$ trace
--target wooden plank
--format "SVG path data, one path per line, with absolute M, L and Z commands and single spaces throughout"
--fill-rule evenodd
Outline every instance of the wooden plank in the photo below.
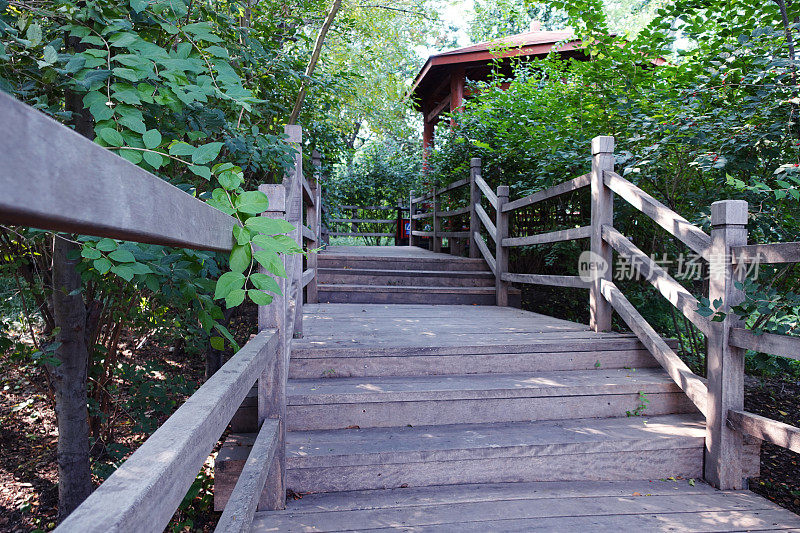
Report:
M 506 281 L 520 283 L 535 284 L 565 287 L 582 288 L 587 289 L 591 287 L 591 282 L 585 281 L 578 276 L 545 275 L 529 274 L 506 273 L 501 276 Z
M 708 319 L 700 315 L 696 311 L 700 305 L 699 301 L 681 285 L 675 280 L 660 266 L 613 227 L 604 225 L 602 229 L 603 239 L 607 242 L 622 256 L 628 258 L 639 273 L 649 282 L 674 306 L 703 333 L 708 336 L 710 332 L 710 325 Z
M 498 199 L 495 193 L 491 189 L 485 181 L 480 175 L 476 175 L 474 180 L 476 184 L 480 189 L 493 207 L 497 210 L 498 204 Z
M 453 232 L 438 232 L 436 237 L 453 238 L 469 238 L 469 231 L 455 231 Z
M 470 208 L 470 225 L 469 254 L 470 258 L 477 258 L 481 255 L 474 237 L 475 234 L 480 232 L 480 222 L 475 207 L 476 204 L 480 204 L 481 200 L 480 195 L 481 194 L 475 182 L 475 177 L 481 173 L 481 158 L 471 158 L 470 163 L 470 196 L 468 204 Z
M 796 263 L 800 262 L 800 242 L 787 242 L 785 243 L 755 244 L 751 245 L 736 246 L 731 249 L 734 262 L 751 263 L 764 263 L 768 264 L 785 263 Z
M 451 95 L 449 93 L 442 102 L 439 103 L 426 117 L 426 121 L 431 122 L 438 117 L 441 112 L 450 104 Z
M 316 273 L 315 269 L 309 268 L 302 273 L 301 282 L 301 287 L 304 287 L 309 284 L 314 277 Z
M 756 334 L 747 329 L 734 327 L 730 331 L 729 342 L 733 345 L 742 348 L 784 357 L 800 360 L 800 337 L 767 333 Z
M 10 134 L 0 136 L 0 153 L 4 153 L 0 170 L 0 222 L 70 232 L 164 245 L 207 250 L 229 251 L 233 246 L 232 230 L 236 220 L 197 199 L 62 125 L 33 108 L 18 101 L 4 92 L 0 92 L 0 121 Z
M 436 190 L 435 193 L 437 196 L 442 194 L 459 188 L 469 184 L 470 182 L 469 178 L 465 178 L 454 182 L 446 186 Z
M 489 216 L 480 204 L 479 202 L 474 205 L 475 212 L 482 223 L 493 240 L 496 242 L 497 238 L 497 231 L 496 226 L 492 222 Z
M 263 330 L 247 344 L 201 387 L 59 526 L 58 531 L 104 532 L 111 531 L 142 532 L 161 531 L 166 527 L 209 454 L 268 361 L 275 358 L 278 337 L 275 330 Z
M 613 250 L 602 238 L 601 230 L 604 224 L 613 225 L 614 209 L 613 211 L 614 196 L 603 180 L 603 175 L 606 170 L 613 171 L 615 162 L 614 153 L 615 139 L 611 136 L 597 136 L 591 140 L 590 207 L 591 232 L 589 254 L 583 255 L 579 258 L 579 266 L 581 270 L 588 266 L 588 272 L 584 271 L 584 276 L 593 279 L 589 295 L 589 325 L 595 331 L 611 331 L 613 310 L 602 294 L 602 282 L 613 280 Z
M 484 259 L 487 263 L 491 271 L 496 275 L 496 264 L 495 259 L 490 252 L 488 247 L 482 237 L 477 231 L 473 235 L 475 241 Z
M 397 219 L 354 219 L 332 218 L 330 222 L 347 223 L 395 223 Z
M 260 494 L 264 488 L 271 464 L 277 448 L 279 424 L 278 420 L 270 419 L 264 421 L 233 491 L 217 524 L 215 531 L 222 533 L 249 533 L 257 508 Z
M 301 182 L 302 188 L 303 198 L 305 205 L 314 206 L 315 204 L 315 198 L 311 188 L 306 177 L 303 174 Z
M 800 454 L 800 428 L 742 410 L 729 410 L 727 416 L 727 422 L 736 430 L 768 442 L 796 452 Z
M 359 233 L 337 232 L 329 232 L 328 235 L 333 236 L 352 236 L 356 237 L 360 236 L 363 237 L 392 237 L 396 235 L 393 233 L 377 233 L 365 232 Z
M 508 295 L 509 291 L 509 285 L 507 281 L 503 280 L 502 275 L 508 272 L 508 266 L 509 260 L 508 255 L 508 249 L 504 247 L 502 241 L 508 235 L 509 227 L 509 214 L 502 212 L 502 206 L 508 202 L 509 190 L 509 186 L 501 186 L 497 187 L 496 222 L 497 236 L 495 240 L 496 284 L 496 306 L 505 307 L 509 305 Z
M 312 242 L 316 240 L 316 236 L 314 232 L 308 227 L 305 225 L 301 225 L 302 236 L 304 240 L 312 241 Z
M 431 210 L 431 212 L 420 213 L 416 213 L 412 215 L 412 219 L 416 220 L 419 219 L 428 218 L 434 216 L 434 214 Z
M 462 208 L 452 210 L 442 211 L 438 211 L 436 214 L 437 217 L 445 217 L 443 218 L 461 215 L 465 214 L 470 212 L 470 208 L 471 207 L 467 206 Z
M 346 205 L 342 205 L 339 209 L 352 210 L 393 210 L 397 209 L 397 206 L 360 206 Z
M 432 237 L 434 236 L 434 232 L 430 231 L 414 231 L 411 233 L 415 236 L 426 237 Z
M 708 391 L 706 380 L 693 373 L 689 368 L 645 320 L 641 315 L 614 284 L 606 280 L 602 280 L 601 287 L 603 295 L 623 320 L 678 385 L 692 401 L 701 413 L 705 414 Z
M 525 197 L 508 203 L 503 209 L 503 211 L 510 211 L 531 205 L 590 185 L 590 181 L 591 175 L 587 173 L 544 190 L 532 194 Z
M 416 204 L 427 200 L 433 198 L 434 195 L 432 191 L 431 193 L 427 193 L 417 197 L 411 199 L 411 202 Z
M 630 182 L 614 172 L 606 171 L 604 175 L 604 180 L 607 186 L 633 206 L 648 216 L 669 233 L 677 238 L 692 250 L 708 261 L 710 253 L 711 238 L 700 229 Z
M 503 245 L 508 247 L 515 246 L 535 245 L 542 244 L 580 239 L 585 238 L 590 238 L 592 230 L 591 226 L 583 226 L 585 227 L 574 228 L 538 234 L 530 236 L 507 238 L 503 240 Z

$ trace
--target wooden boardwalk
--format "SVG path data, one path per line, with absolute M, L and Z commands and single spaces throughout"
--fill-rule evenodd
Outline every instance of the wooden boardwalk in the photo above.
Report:
M 588 326 L 507 307 L 467 305 L 329 304 L 304 306 L 304 336 L 293 343 L 287 398 L 287 487 L 303 497 L 287 501 L 286 511 L 257 512 L 252 531 L 747 531 L 800 530 L 800 517 L 748 491 L 718 491 L 702 482 L 704 419 L 632 334 L 592 333 Z M 625 416 L 640 406 L 643 393 L 649 401 L 641 416 Z M 751 471 L 757 468 L 757 446 L 749 459 Z

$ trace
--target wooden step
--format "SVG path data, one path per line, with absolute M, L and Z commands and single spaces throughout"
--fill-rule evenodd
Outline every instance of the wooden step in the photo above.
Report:
M 401 304 L 456 305 L 496 305 L 495 287 L 458 287 L 436 286 L 409 286 L 338 284 L 318 284 L 318 298 L 321 303 L 368 303 Z M 512 288 L 509 292 L 509 301 L 512 306 L 518 307 L 520 299 L 520 290 Z
M 420 532 L 553 531 L 580 531 L 606 533 L 645 531 L 678 531 L 682 532 L 772 531 L 800 528 L 800 517 L 759 496 L 745 491 L 720 492 L 700 481 L 690 484 L 685 479 L 676 481 L 554 482 L 471 484 L 309 494 L 298 500 L 287 501 L 286 511 L 257 513 L 251 529 L 255 533 L 278 531 L 289 533 L 312 531 L 322 532 L 399 530 Z
M 366 427 L 395 427 L 445 424 L 454 422 L 465 423 L 503 422 L 594 417 L 610 417 L 625 416 L 626 411 L 634 411 L 641 403 L 640 392 L 645 393 L 649 403 L 645 411 L 648 415 L 693 412 L 695 407 L 662 369 L 601 369 L 597 370 L 507 374 L 432 376 L 426 377 L 387 377 L 290 380 L 287 387 L 287 430 L 341 429 L 353 426 Z
M 287 487 L 297 492 L 321 492 L 468 483 L 658 479 L 676 476 L 701 477 L 705 427 L 701 416 L 686 414 L 664 416 L 477 424 L 291 432 L 287 433 Z
M 445 255 L 430 257 L 406 257 L 398 256 L 384 257 L 338 254 L 322 252 L 318 256 L 318 268 L 340 268 L 373 269 L 416 270 L 443 270 L 466 271 L 488 271 L 489 269 L 485 261 L 480 259 L 465 258 Z
M 495 277 L 490 271 L 450 270 L 394 270 L 390 264 L 387 269 L 335 268 L 320 268 L 318 283 L 323 284 L 337 284 L 413 286 L 491 287 L 495 286 Z
M 619 339 L 601 343 L 594 339 L 574 339 L 570 342 L 554 342 L 528 346 L 525 352 L 475 353 L 467 349 L 448 354 L 421 353 L 417 350 L 398 350 L 394 353 L 377 352 L 369 350 L 345 349 L 332 352 L 315 349 L 311 346 L 293 350 L 289 368 L 289 379 L 300 379 L 385 376 L 417 376 L 463 374 L 488 374 L 518 372 L 550 372 L 562 370 L 590 370 L 616 368 L 648 368 L 659 367 L 658 363 L 637 339 Z M 676 344 L 671 339 L 668 344 Z

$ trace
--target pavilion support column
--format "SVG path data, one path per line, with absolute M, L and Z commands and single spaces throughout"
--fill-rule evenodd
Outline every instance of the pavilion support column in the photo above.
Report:
M 433 149 L 434 145 L 434 133 L 435 121 L 429 121 L 424 117 L 423 142 L 423 174 L 427 173 L 429 168 L 429 163 L 428 161 L 430 153 Z
M 457 66 L 451 71 L 450 78 L 450 109 L 451 113 L 461 111 L 463 105 L 465 81 L 466 81 L 464 66 Z M 451 116 L 451 127 L 455 126 L 455 119 Z

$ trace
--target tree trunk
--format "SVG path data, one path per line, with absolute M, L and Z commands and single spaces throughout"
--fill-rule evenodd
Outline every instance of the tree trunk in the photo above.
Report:
M 58 331 L 57 341 L 62 344 L 55 350 L 55 357 L 60 364 L 48 366 L 54 391 L 58 431 L 57 453 L 58 461 L 59 522 L 67 516 L 88 497 L 92 490 L 89 457 L 89 434 L 87 400 L 87 379 L 89 355 L 85 334 L 86 320 L 86 310 L 82 295 L 78 292 L 82 285 L 80 275 L 76 269 L 77 260 L 69 260 L 71 254 L 79 255 L 81 246 L 56 235 L 54 241 L 52 265 L 54 322 Z

